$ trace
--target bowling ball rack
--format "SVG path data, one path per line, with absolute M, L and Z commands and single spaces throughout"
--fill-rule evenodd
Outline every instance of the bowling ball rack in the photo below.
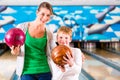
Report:
M 0 43 L 0 56 L 6 51 L 10 48 L 4 43 Z

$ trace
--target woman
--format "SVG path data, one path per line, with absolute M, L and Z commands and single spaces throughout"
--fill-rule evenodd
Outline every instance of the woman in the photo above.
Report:
M 42 2 L 39 6 L 38 10 L 36 12 L 36 19 L 33 21 L 29 22 L 25 22 L 18 25 L 17 27 L 23 30 L 23 31 L 26 35 L 26 39 L 24 45 L 20 46 L 20 45 L 16 47 L 14 46 L 11 47 L 11 52 L 13 55 L 17 55 L 17 66 L 16 73 L 19 77 L 20 80 L 51 80 L 52 75 L 51 74 L 51 67 L 49 63 L 51 59 L 50 56 L 50 52 L 52 48 L 56 46 L 55 42 L 54 42 L 52 33 L 46 28 L 45 24 L 49 21 L 51 16 L 53 13 L 52 6 L 47 2 Z

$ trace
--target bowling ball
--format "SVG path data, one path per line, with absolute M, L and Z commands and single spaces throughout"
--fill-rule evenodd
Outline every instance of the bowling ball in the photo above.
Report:
M 12 29 L 8 30 L 5 36 L 5 41 L 6 43 L 9 47 L 14 46 L 23 45 L 25 41 L 25 35 L 23 31 L 21 29 L 17 28 L 10 28 Z
M 70 48 L 66 47 L 68 46 L 62 45 L 58 45 L 60 46 L 56 46 L 56 47 L 52 49 L 51 56 L 52 59 L 54 63 L 60 66 L 64 66 L 66 63 L 63 62 L 64 59 L 62 58 L 65 57 L 67 58 L 67 55 L 65 54 L 70 53 L 71 57 L 72 56 L 72 52 L 71 52 Z

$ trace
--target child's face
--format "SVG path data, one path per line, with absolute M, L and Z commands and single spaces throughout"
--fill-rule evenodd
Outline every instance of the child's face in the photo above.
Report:
M 62 32 L 60 32 L 57 36 L 57 41 L 59 45 L 65 45 L 69 46 L 69 45 L 71 41 L 71 37 L 68 35 Z

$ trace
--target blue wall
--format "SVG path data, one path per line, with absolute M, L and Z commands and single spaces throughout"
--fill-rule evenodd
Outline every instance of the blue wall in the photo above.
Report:
M 110 6 L 106 5 L 108 6 L 53 6 L 54 12 L 55 15 L 52 17 L 50 22 L 48 22 L 47 26 L 52 30 L 54 31 L 54 34 L 60 26 L 64 26 L 65 25 L 71 28 L 72 28 L 73 32 L 73 39 L 74 41 L 89 40 L 109 40 L 114 39 L 114 38 L 119 40 L 120 38 L 120 6 Z M 3 16 L 12 16 L 15 20 L 14 22 L 6 24 L 1 26 L 2 27 L 0 31 L 0 40 L 3 40 L 4 38 L 5 33 L 11 28 L 16 26 L 18 24 L 22 22 L 30 21 L 35 19 L 35 15 L 37 7 L 38 6 L 6 6 L 8 7 L 4 10 L 0 12 L 0 20 L 4 20 Z M 104 15 L 102 16 L 100 18 L 100 15 Z M 1 6 L 0 8 L 2 8 Z

